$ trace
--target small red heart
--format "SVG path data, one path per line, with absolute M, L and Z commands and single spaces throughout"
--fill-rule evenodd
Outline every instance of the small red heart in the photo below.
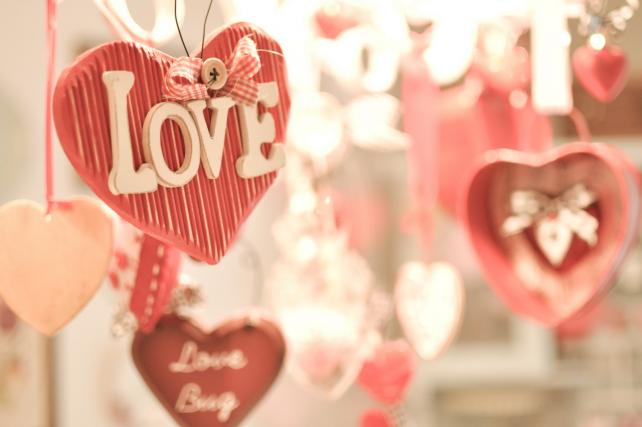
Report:
M 371 409 L 363 412 L 360 418 L 360 427 L 394 427 L 394 424 L 389 415 L 385 412 L 381 410 L 377 409 Z
M 132 354 L 135 365 L 151 390 L 179 425 L 183 427 L 228 427 L 237 426 L 267 392 L 277 377 L 282 366 L 285 354 L 285 344 L 279 328 L 273 322 L 252 314 L 226 321 L 212 332 L 206 333 L 186 319 L 170 315 L 160 320 L 155 331 L 149 334 L 138 332 L 132 344 Z
M 336 1 L 331 1 L 318 10 L 314 15 L 314 19 L 319 33 L 322 37 L 330 39 L 335 39 L 347 30 L 355 27 L 362 22 L 357 12 L 348 6 Z
M 358 377 L 358 383 L 376 400 L 385 404 L 394 404 L 402 400 L 414 372 L 416 362 L 413 350 L 405 340 L 399 340 L 382 343 L 377 349 L 372 357 L 364 363 Z
M 628 78 L 629 70 L 628 60 L 624 52 L 619 48 L 615 46 L 606 46 L 600 50 L 596 50 L 588 46 L 582 46 L 573 53 L 572 62 L 574 71 L 577 78 L 586 91 L 593 97 L 602 102 L 609 102 L 616 98 L 624 88 Z
M 542 153 L 527 153 L 510 150 L 491 150 L 472 176 L 465 195 L 462 213 L 469 237 L 490 286 L 509 307 L 517 313 L 534 319 L 547 326 L 555 326 L 572 317 L 584 312 L 603 297 L 613 284 L 617 271 L 636 239 L 640 218 L 640 197 L 639 174 L 621 152 L 610 146 L 602 144 L 573 143 Z M 532 227 L 513 235 L 505 236 L 501 230 L 503 222 L 511 215 L 510 196 L 516 190 L 532 190 L 555 198 L 570 187 L 581 182 L 595 194 L 596 200 L 586 211 L 598 219 L 597 242 L 592 248 L 576 236 L 563 262 L 557 268 L 547 260 L 534 242 Z
M 126 71 L 134 73 L 134 83 L 128 94 L 128 118 L 134 167 L 137 171 L 144 162 L 143 125 L 149 111 L 165 100 L 162 89 L 164 77 L 175 59 L 159 51 L 135 43 L 118 41 L 100 46 L 84 54 L 62 73 L 56 87 L 53 104 L 54 120 L 61 145 L 77 172 L 93 191 L 120 216 L 146 233 L 175 246 L 202 261 L 214 264 L 223 256 L 242 224 L 275 179 L 275 172 L 247 179 L 237 175 L 236 162 L 243 150 L 241 118 L 236 107 L 229 109 L 220 173 L 217 178 L 209 178 L 201 163 L 195 177 L 185 185 L 178 187 L 159 186 L 154 192 L 116 195 L 111 191 L 108 181 L 113 162 L 108 94 L 102 79 L 106 71 Z M 284 60 L 279 44 L 263 31 L 250 24 L 240 23 L 223 28 L 204 45 L 203 58 L 230 58 L 239 40 L 248 35 L 256 42 L 261 68 L 254 78 L 258 84 L 276 82 L 278 89 L 278 103 L 267 110 L 259 104 L 259 111 L 269 113 L 275 124 L 275 139 L 263 145 L 264 155 L 271 142 L 283 144 L 289 114 L 290 100 Z M 163 126 L 160 137 L 163 156 L 170 169 L 179 171 L 186 154 L 182 132 L 177 124 L 168 120 Z M 206 123 L 210 123 L 211 113 L 208 109 L 205 113 Z

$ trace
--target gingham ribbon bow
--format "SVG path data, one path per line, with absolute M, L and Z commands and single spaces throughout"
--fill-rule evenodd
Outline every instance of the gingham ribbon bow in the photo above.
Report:
M 250 36 L 245 36 L 239 40 L 232 55 L 226 63 L 228 74 L 227 81 L 223 88 L 215 92 L 214 96 L 229 96 L 238 103 L 249 105 L 256 104 L 258 97 L 258 84 L 253 78 L 259 72 L 261 65 L 255 43 Z M 166 74 L 163 87 L 163 91 L 165 98 L 171 101 L 186 101 L 200 99 L 206 99 L 210 97 L 206 83 L 199 80 L 203 63 L 202 59 L 197 57 L 179 57 L 170 67 Z
M 598 220 L 584 210 L 596 201 L 596 195 L 586 188 L 584 184 L 578 183 L 556 198 L 552 198 L 539 192 L 531 190 L 512 192 L 510 199 L 512 214 L 502 223 L 502 231 L 504 235 L 514 235 L 537 223 L 549 215 L 556 215 L 561 222 L 588 244 L 592 246 L 597 243 Z

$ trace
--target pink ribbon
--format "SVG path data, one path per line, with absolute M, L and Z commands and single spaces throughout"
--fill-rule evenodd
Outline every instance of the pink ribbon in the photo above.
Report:
M 229 96 L 238 103 L 249 105 L 256 104 L 258 97 L 258 83 L 253 79 L 260 69 L 261 65 L 255 43 L 250 36 L 245 36 L 239 40 L 231 57 L 226 63 L 228 75 L 226 83 L 223 88 L 216 92 L 214 96 Z M 180 57 L 170 67 L 165 77 L 163 92 L 166 99 L 173 101 L 186 101 L 200 99 L 206 99 L 210 97 L 206 83 L 200 81 L 200 76 L 203 63 L 203 59 L 196 57 Z

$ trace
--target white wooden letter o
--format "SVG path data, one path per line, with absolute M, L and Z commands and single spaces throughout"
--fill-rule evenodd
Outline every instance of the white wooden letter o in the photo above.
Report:
M 167 187 L 179 187 L 188 183 L 197 173 L 200 163 L 200 146 L 199 137 L 196 126 L 189 111 L 178 103 L 170 102 L 163 102 L 153 107 L 146 117 L 143 129 L 143 147 L 146 161 L 152 163 L 157 174 L 159 182 Z M 168 119 L 173 121 L 179 125 L 183 139 L 185 154 L 182 164 L 178 170 L 174 171 L 169 167 L 164 157 L 161 144 L 161 132 L 163 123 Z

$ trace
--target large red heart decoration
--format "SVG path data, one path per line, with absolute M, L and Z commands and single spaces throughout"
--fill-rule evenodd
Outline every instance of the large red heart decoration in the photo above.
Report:
M 604 144 L 573 143 L 539 154 L 505 150 L 490 151 L 472 176 L 463 204 L 462 215 L 470 239 L 491 287 L 513 311 L 536 320 L 547 326 L 555 326 L 589 308 L 610 289 L 618 269 L 637 236 L 640 214 L 639 176 L 621 152 Z M 559 196 L 579 184 L 585 185 L 595 199 L 584 210 L 573 207 L 570 211 L 583 214 L 572 218 L 595 218 L 595 240 L 588 245 L 572 225 L 572 233 L 561 233 L 558 227 L 548 238 L 556 239 L 552 248 L 566 247 L 558 265 L 552 262 L 538 237 L 537 224 L 524 227 L 523 231 L 508 235 L 502 229 L 513 214 L 516 193 L 528 192 L 560 204 Z M 542 226 L 563 219 L 561 210 L 549 212 L 541 218 Z
M 227 321 L 210 333 L 206 333 L 186 319 L 171 315 L 162 318 L 158 323 L 155 331 L 149 334 L 137 333 L 132 345 L 132 352 L 134 363 L 151 390 L 181 427 L 229 427 L 238 425 L 266 393 L 279 374 L 285 355 L 285 344 L 279 328 L 272 322 L 257 315 L 251 314 Z
M 116 194 L 109 181 L 114 161 L 114 154 L 111 139 L 115 136 L 119 139 L 126 131 L 114 124 L 110 117 L 115 115 L 108 92 L 105 72 L 123 71 L 134 73 L 133 85 L 127 96 L 127 117 L 132 149 L 130 162 L 139 173 L 150 152 L 148 117 L 164 102 L 163 87 L 164 78 L 175 59 L 157 50 L 133 43 L 119 41 L 100 46 L 86 53 L 62 73 L 54 93 L 54 120 L 62 147 L 79 174 L 94 192 L 122 217 L 148 234 L 176 246 L 199 260 L 215 264 L 221 258 L 243 222 L 275 178 L 275 171 L 250 178 L 239 175 L 237 160 L 245 150 L 244 143 L 248 120 L 239 111 L 241 104 L 229 109 L 226 125 L 220 171 L 216 177 L 203 166 L 196 164 L 195 177 L 184 185 L 176 186 L 160 182 L 155 191 L 132 194 Z M 263 155 L 267 156 L 273 142 L 284 142 L 290 104 L 284 58 L 276 41 L 251 24 L 241 23 L 226 27 L 209 39 L 202 53 L 204 59 L 219 58 L 223 61 L 231 57 L 239 41 L 247 35 L 254 41 L 261 66 L 253 80 L 259 84 L 276 83 L 278 100 L 275 106 L 269 107 L 260 102 L 257 107 L 259 124 L 264 127 L 274 125 L 274 140 L 261 141 Z M 168 113 L 166 122 L 161 122 L 157 135 L 159 149 L 170 173 L 180 173 L 191 158 L 194 150 L 186 150 L 185 127 L 176 122 L 175 117 Z M 210 134 L 218 126 L 209 108 L 204 108 L 205 123 L 211 123 Z M 161 107 L 182 108 L 177 103 Z
M 623 89 L 627 81 L 629 68 L 627 58 L 624 52 L 618 47 L 608 45 L 599 50 L 594 49 L 588 46 L 583 46 L 577 49 L 573 54 L 572 63 L 575 74 L 579 81 L 589 94 L 601 102 L 609 102 L 616 98 Z

